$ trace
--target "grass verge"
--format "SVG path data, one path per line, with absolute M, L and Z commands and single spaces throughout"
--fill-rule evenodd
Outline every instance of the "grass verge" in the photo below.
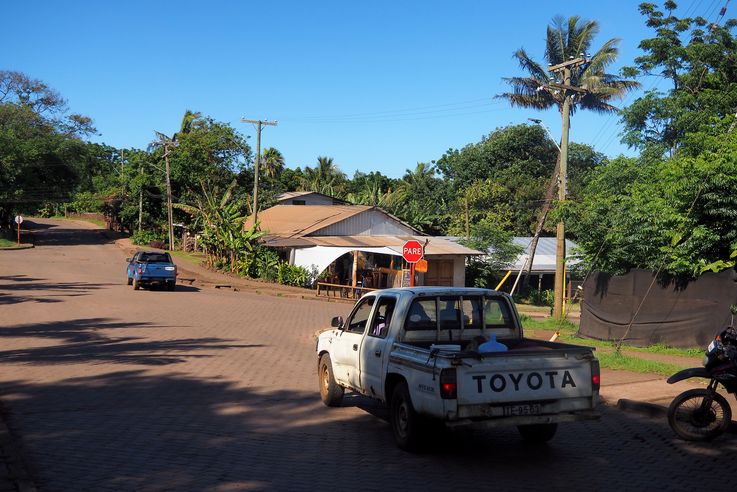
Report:
M 600 363 L 600 367 L 611 369 L 642 373 L 652 373 L 667 376 L 669 376 L 683 369 L 685 367 L 675 364 L 638 358 L 624 353 L 610 352 L 601 352 L 597 351 L 596 356 Z
M 12 241 L 4 238 L 0 238 L 0 248 L 13 248 L 17 247 L 17 243 L 16 241 Z
M 637 353 L 645 353 L 666 355 L 682 357 L 699 357 L 703 355 L 703 349 L 699 348 L 682 349 L 670 347 L 660 344 L 644 347 L 623 346 L 620 351 L 616 353 L 616 343 L 580 337 L 576 336 L 578 329 L 577 325 L 566 320 L 560 321 L 550 318 L 539 320 L 522 315 L 521 319 L 525 330 L 533 333 L 537 330 L 552 331 L 560 331 L 559 341 L 571 344 L 598 348 L 596 355 L 600 362 L 602 368 L 617 369 L 643 373 L 652 373 L 664 375 L 670 375 L 686 367 L 676 364 L 637 357 Z

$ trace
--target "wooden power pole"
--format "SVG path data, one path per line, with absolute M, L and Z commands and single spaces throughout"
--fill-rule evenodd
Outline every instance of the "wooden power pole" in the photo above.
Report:
M 258 218 L 258 188 L 259 176 L 260 154 L 260 146 L 262 125 L 266 125 L 277 126 L 278 122 L 274 121 L 253 120 L 247 119 L 241 119 L 241 122 L 246 123 L 252 123 L 257 125 L 257 140 L 256 157 L 254 169 L 254 180 L 253 203 L 253 224 L 256 225 Z
M 571 86 L 571 70 L 588 62 L 584 57 L 579 57 L 548 68 L 551 73 L 562 76 L 562 84 L 547 84 L 564 92 L 564 98 L 561 112 L 562 118 L 562 128 L 560 153 L 558 198 L 561 203 L 567 199 L 567 165 L 570 119 L 570 109 L 573 92 L 586 92 L 586 90 L 578 87 Z M 565 228 L 563 220 L 557 224 L 556 235 L 557 244 L 556 251 L 556 266 L 554 295 L 553 318 L 558 319 L 563 319 L 563 304 L 565 285 Z

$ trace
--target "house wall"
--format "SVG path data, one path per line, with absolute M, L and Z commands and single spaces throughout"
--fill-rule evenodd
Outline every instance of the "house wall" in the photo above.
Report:
M 452 287 L 465 287 L 465 255 L 432 255 L 425 258 L 428 262 L 430 268 L 432 268 L 435 261 L 452 261 L 453 265 L 453 274 Z M 419 281 L 420 285 L 425 285 L 425 277 L 430 273 L 429 271 L 425 274 L 420 274 Z
M 416 234 L 410 228 L 393 219 L 389 216 L 377 210 L 367 210 L 367 211 L 348 218 L 347 219 L 310 234 L 312 236 L 363 236 L 386 235 L 403 236 Z

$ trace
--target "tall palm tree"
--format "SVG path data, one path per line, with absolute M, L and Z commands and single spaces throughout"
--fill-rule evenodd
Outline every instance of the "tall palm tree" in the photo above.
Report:
M 594 37 L 598 34 L 599 26 L 596 21 L 583 21 L 577 15 L 566 19 L 557 15 L 547 29 L 545 58 L 551 68 L 547 71 L 530 57 L 522 47 L 513 54 L 523 70 L 529 73 L 529 77 L 513 77 L 504 79 L 514 91 L 496 96 L 509 100 L 512 106 L 537 109 L 558 108 L 562 119 L 562 133 L 559 163 L 556 173 L 560 175 L 559 200 L 566 200 L 565 177 L 567 173 L 569 119 L 578 107 L 602 113 L 618 111 L 611 101 L 638 87 L 639 83 L 606 73 L 606 69 L 618 56 L 618 39 L 610 39 L 592 56 L 588 54 Z M 564 222 L 558 223 L 556 235 L 558 244 L 556 256 L 555 295 L 553 317 L 562 319 L 563 288 L 565 272 L 564 267 Z M 531 249 L 532 258 L 537 240 L 537 234 Z M 559 78 L 562 73 L 563 81 Z
M 588 55 L 594 38 L 599 31 L 599 24 L 595 21 L 585 21 L 576 16 L 565 19 L 557 15 L 547 29 L 545 56 L 546 65 L 554 66 L 583 55 L 587 57 L 587 63 L 571 69 L 571 86 L 582 89 L 578 91 L 563 91 L 556 82 L 555 74 L 548 73 L 545 66 L 534 61 L 522 47 L 513 54 L 521 68 L 530 74 L 526 77 L 503 78 L 514 90 L 495 97 L 506 99 L 514 106 L 537 109 L 548 109 L 556 106 L 561 113 L 566 95 L 571 97 L 571 115 L 578 108 L 604 113 L 619 111 L 610 102 L 615 99 L 621 98 L 628 92 L 641 86 L 638 82 L 624 79 L 612 74 L 605 73 L 606 68 L 614 62 L 618 55 L 619 39 L 614 38 L 607 41 L 592 55 Z
M 304 175 L 301 179 L 301 187 L 305 190 L 324 194 L 332 196 L 336 196 L 342 193 L 342 186 L 345 179 L 345 175 L 333 162 L 333 158 L 321 156 L 318 159 L 318 165 L 314 168 L 306 167 L 304 171 Z
M 270 146 L 269 148 L 265 149 L 260 160 L 260 165 L 265 175 L 274 178 L 278 177 L 284 169 L 285 163 L 284 158 L 280 151 Z

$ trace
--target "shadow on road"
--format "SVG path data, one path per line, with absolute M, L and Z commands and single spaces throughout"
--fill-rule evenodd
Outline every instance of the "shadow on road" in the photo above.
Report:
M 315 393 L 280 389 L 271 391 L 215 379 L 192 378 L 175 375 L 152 377 L 141 371 L 125 371 L 49 385 L 19 380 L 8 382 L 2 390 L 11 396 L 11 423 L 23 437 L 31 466 L 41 490 L 403 490 L 475 490 L 494 489 L 599 490 L 651 490 L 653 483 L 666 490 L 692 490 L 713 478 L 714 471 L 732 465 L 737 439 L 704 445 L 687 444 L 673 439 L 664 423 L 654 422 L 605 408 L 603 421 L 563 425 L 556 439 L 548 445 L 532 446 L 523 443 L 513 428 L 490 431 L 457 431 L 440 433 L 429 452 L 413 456 L 395 448 L 388 425 L 382 420 L 344 408 L 330 409 L 323 407 Z
M 252 348 L 264 346 L 259 344 L 235 344 L 231 340 L 216 338 L 196 338 L 146 341 L 140 337 L 109 337 L 100 330 L 128 328 L 166 329 L 167 327 L 144 323 L 123 322 L 105 318 L 91 318 L 37 324 L 19 325 L 0 328 L 0 338 L 29 338 L 52 339 L 58 342 L 54 345 L 11 350 L 0 350 L 0 364 L 18 362 L 32 365 L 113 363 L 124 364 L 161 365 L 180 363 L 192 358 L 212 357 L 211 351 L 237 348 Z
M 75 224 L 73 221 L 62 221 L 51 219 L 33 219 L 24 221 L 24 228 L 28 230 L 25 234 L 30 235 L 30 240 L 36 247 L 51 246 L 67 246 L 90 245 L 98 245 L 112 243 L 121 235 L 113 231 L 102 229 L 95 229 L 85 228 Z
M 0 292 L 0 305 L 27 302 L 49 303 L 60 302 L 66 297 L 73 297 L 89 295 L 91 291 L 109 286 L 118 285 L 111 283 L 67 282 L 49 282 L 45 279 L 27 277 L 23 275 L 10 275 L 8 276 L 0 276 L 0 288 L 7 292 Z M 44 292 L 40 295 L 34 295 L 34 291 Z

